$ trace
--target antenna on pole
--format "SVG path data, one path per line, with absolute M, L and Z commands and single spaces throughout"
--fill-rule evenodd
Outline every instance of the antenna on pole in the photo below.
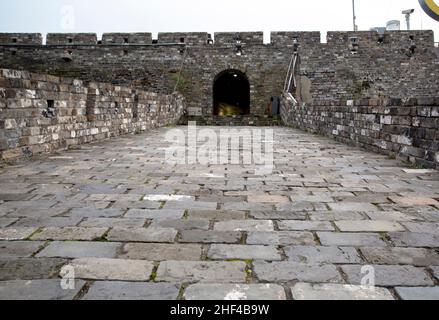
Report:
M 355 4 L 355 0 L 352 0 L 353 17 L 353 29 L 354 31 L 358 31 L 358 26 L 356 24 L 356 17 Z

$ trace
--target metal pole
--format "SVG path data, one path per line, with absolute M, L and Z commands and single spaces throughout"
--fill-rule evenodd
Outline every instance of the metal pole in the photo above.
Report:
M 355 0 L 352 0 L 353 16 L 353 30 L 356 31 L 357 31 L 358 27 L 357 29 L 356 20 L 355 4 Z
M 410 31 L 411 28 L 410 23 L 410 14 L 406 14 L 407 29 L 408 30 Z

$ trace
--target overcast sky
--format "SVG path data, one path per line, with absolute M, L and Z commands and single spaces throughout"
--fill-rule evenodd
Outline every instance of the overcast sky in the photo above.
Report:
M 44 34 L 48 32 L 94 32 L 100 35 L 105 32 L 151 32 L 155 35 L 161 31 L 206 31 L 212 33 L 216 31 L 264 31 L 266 41 L 269 31 L 339 31 L 352 29 L 352 0 L 346 0 L 264 0 L 113 0 L 0 0 L 0 32 L 40 32 Z M 405 30 L 405 20 L 400 11 L 413 8 L 416 10 L 412 17 L 412 29 L 431 29 L 435 31 L 436 41 L 439 41 L 439 24 L 424 13 L 417 0 L 356 0 L 358 23 L 360 30 L 368 30 L 372 27 L 384 26 L 388 20 L 401 20 L 401 25 Z

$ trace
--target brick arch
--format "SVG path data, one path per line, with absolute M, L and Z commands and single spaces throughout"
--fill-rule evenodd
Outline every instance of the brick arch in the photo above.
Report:
M 245 73 L 237 69 L 226 69 L 217 74 L 214 79 L 212 86 L 213 108 L 213 115 L 217 116 L 234 115 L 250 115 L 251 95 L 251 87 L 249 78 Z

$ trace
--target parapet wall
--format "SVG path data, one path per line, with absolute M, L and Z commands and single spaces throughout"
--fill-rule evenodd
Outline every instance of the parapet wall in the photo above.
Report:
M 214 44 L 221 45 L 236 44 L 237 40 L 244 44 L 253 45 L 264 45 L 264 32 L 259 32 L 215 32 L 213 40 L 209 32 L 162 32 L 158 34 L 158 39 L 154 41 L 151 33 L 146 32 L 132 33 L 104 33 L 102 39 L 98 39 L 97 33 L 49 33 L 46 37 L 46 45 L 96 45 L 119 44 L 127 45 L 176 44 L 184 43 L 188 45 L 210 45 Z M 406 43 L 409 37 L 413 37 L 415 42 L 424 46 L 434 47 L 434 35 L 433 31 L 425 30 L 414 30 L 412 31 L 387 31 L 382 35 L 374 31 L 345 31 L 327 32 L 326 43 L 329 45 L 349 45 L 351 37 L 355 37 L 366 46 L 376 46 L 384 43 L 393 44 L 399 44 Z M 317 31 L 307 32 L 277 31 L 270 33 L 271 42 L 267 45 L 286 46 L 291 46 L 296 38 L 300 44 L 307 46 L 314 45 L 321 45 L 321 33 Z M 38 33 L 0 33 L 0 45 L 13 45 L 17 44 L 30 45 L 43 45 L 42 34 Z
M 439 98 L 399 99 L 365 99 L 357 101 L 316 101 L 311 105 L 294 105 L 290 99 L 283 97 L 281 111 L 283 121 L 287 125 L 331 137 L 345 143 L 362 147 L 375 152 L 398 156 L 404 160 L 425 167 L 439 169 Z
M 85 84 L 83 81 L 5 69 L 0 69 L 0 161 L 11 161 L 41 153 L 47 153 L 74 145 L 78 145 L 130 133 L 139 133 L 149 129 L 177 123 L 185 109 L 183 98 L 179 95 L 165 95 L 102 83 L 91 83 Z

